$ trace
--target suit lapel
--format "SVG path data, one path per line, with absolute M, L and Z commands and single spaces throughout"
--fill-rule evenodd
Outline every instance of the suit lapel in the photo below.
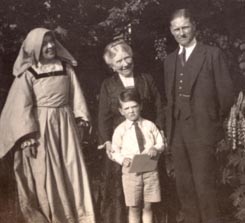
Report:
M 175 83 L 176 67 L 176 62 L 178 54 L 179 48 L 178 48 L 173 52 L 174 53 L 170 55 L 168 65 L 167 72 L 166 70 L 168 77 L 167 76 L 168 80 L 169 85 L 168 88 L 169 88 L 168 92 L 170 97 L 174 96 L 173 95 L 174 88 L 175 84 L 174 81 Z
M 190 84 L 189 85 L 189 93 L 191 93 L 192 88 L 198 76 L 200 69 L 201 69 L 205 59 L 205 55 L 206 53 L 205 48 L 201 43 L 197 43 L 197 44 L 191 55 L 186 64 L 185 71 L 186 75 L 189 75 Z

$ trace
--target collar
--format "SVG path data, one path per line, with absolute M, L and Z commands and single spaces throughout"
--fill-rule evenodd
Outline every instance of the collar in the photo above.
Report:
M 134 78 L 134 75 L 132 75 L 128 77 L 126 77 L 118 73 L 118 76 L 122 79 L 127 79 Z
M 190 51 L 192 52 L 195 47 L 197 43 L 197 42 L 196 38 L 194 38 L 189 45 L 185 47 L 186 51 L 189 52 L 187 51 L 191 52 Z M 180 50 L 179 48 L 179 55 L 181 53 L 184 47 L 181 45 L 179 45 Z
M 58 60 L 56 60 L 51 63 L 47 64 L 43 64 L 39 62 L 38 61 L 37 66 L 32 66 L 33 69 L 38 73 L 45 73 L 57 71 L 62 71 L 63 69 L 62 63 Z
M 186 55 L 185 58 L 186 56 L 186 61 L 187 61 L 193 51 L 197 44 L 196 38 L 194 38 L 189 45 L 185 47 L 186 51 Z M 179 45 L 179 49 L 180 47 L 178 54 L 182 53 L 184 47 L 181 45 Z
M 129 77 L 126 77 L 120 74 L 118 75 L 122 82 L 125 88 L 126 87 L 134 86 L 134 76 L 133 75 Z
M 132 121 L 127 119 L 125 120 L 126 128 L 129 129 L 133 126 L 133 125 L 135 121 Z M 140 117 L 136 122 L 138 122 L 139 126 L 142 126 L 142 120 L 144 120 Z

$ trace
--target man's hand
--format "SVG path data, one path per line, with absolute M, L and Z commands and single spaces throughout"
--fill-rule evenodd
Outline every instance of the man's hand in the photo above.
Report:
M 160 132 L 162 136 L 163 139 L 164 149 L 167 149 L 168 145 L 167 144 L 167 139 L 165 135 L 163 130 L 160 131 Z
M 131 163 L 132 160 L 129 158 L 124 158 L 122 165 L 125 167 L 129 167 Z

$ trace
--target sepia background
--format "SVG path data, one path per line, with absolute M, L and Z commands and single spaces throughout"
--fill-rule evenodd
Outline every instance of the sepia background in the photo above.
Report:
M 97 110 L 100 85 L 105 78 L 112 74 L 102 60 L 104 46 L 113 39 L 124 38 L 130 43 L 133 49 L 135 64 L 138 71 L 148 72 L 152 74 L 162 94 L 164 94 L 163 83 L 163 63 L 165 56 L 177 46 L 169 31 L 168 17 L 174 9 L 187 7 L 193 10 L 198 22 L 198 39 L 206 43 L 220 47 L 224 52 L 229 64 L 237 95 L 245 89 L 245 0 L 1 0 L 0 15 L 0 112 L 3 106 L 13 79 L 12 68 L 22 42 L 28 32 L 35 27 L 45 27 L 56 31 L 57 37 L 79 62 L 76 71 L 87 100 L 92 118 L 93 129 L 91 134 L 87 134 L 84 143 L 84 151 L 89 172 L 97 217 L 100 223 L 100 192 L 104 189 L 101 180 L 100 161 L 103 151 L 97 151 Z M 228 122 L 224 123 L 228 133 L 226 138 L 217 146 L 217 158 L 219 162 L 219 167 L 217 173 L 217 184 L 219 188 L 219 196 L 220 210 L 225 222 L 245 222 L 245 131 L 243 94 L 240 94 L 240 102 L 233 105 L 236 111 L 234 125 L 239 125 L 238 130 L 230 129 L 235 126 L 229 126 Z M 19 209 L 13 169 L 13 155 L 11 152 L 0 161 L 0 222 L 11 223 L 21 223 L 22 219 Z M 174 171 L 171 165 L 171 154 L 166 154 L 165 160 L 169 175 L 167 177 L 168 184 L 165 189 L 166 199 L 166 206 L 165 211 L 168 221 L 162 223 L 175 223 L 178 212 L 178 201 L 175 194 L 174 177 Z

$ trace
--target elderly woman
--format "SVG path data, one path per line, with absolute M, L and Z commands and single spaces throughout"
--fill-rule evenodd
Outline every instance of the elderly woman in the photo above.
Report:
M 4 156 L 9 150 L 15 150 L 14 168 L 18 191 L 18 195 L 21 209 L 26 222 L 33 223 L 95 223 L 94 214 L 87 173 L 80 144 L 81 140 L 80 134 L 83 127 L 90 120 L 84 96 L 72 67 L 76 62 L 70 54 L 55 38 L 51 31 L 43 28 L 36 28 L 29 33 L 23 43 L 13 68 L 14 80 L 0 118 L 0 157 Z
M 122 91 L 128 88 L 136 88 L 141 97 L 142 103 L 142 117 L 150 120 L 156 123 L 161 130 L 163 126 L 163 113 L 161 97 L 153 80 L 149 74 L 134 73 L 133 53 L 131 48 L 124 40 L 118 40 L 107 45 L 104 52 L 104 59 L 107 65 L 113 70 L 115 74 L 104 81 L 101 87 L 99 106 L 98 124 L 100 145 L 99 148 L 105 148 L 107 156 L 104 157 L 104 191 L 102 199 L 102 207 L 103 223 L 123 223 L 127 222 L 126 218 L 127 214 L 124 208 L 124 201 L 121 183 L 121 179 L 120 166 L 111 161 L 111 142 L 113 131 L 117 125 L 121 123 L 124 119 L 120 114 L 118 108 L 118 97 Z

